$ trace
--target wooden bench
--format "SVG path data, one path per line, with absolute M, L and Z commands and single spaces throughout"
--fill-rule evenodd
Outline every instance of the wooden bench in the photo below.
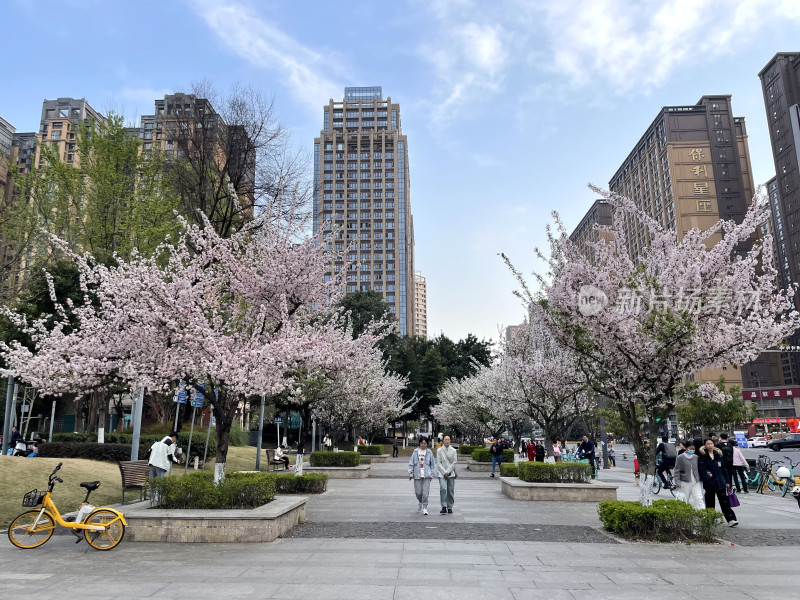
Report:
M 286 465 L 284 460 L 275 459 L 275 455 L 274 450 L 266 449 L 267 462 L 269 466 L 271 466 L 273 471 L 277 471 L 277 467 L 281 467 L 282 470 L 286 470 Z
M 121 461 L 119 465 L 122 481 L 122 502 L 124 505 L 125 492 L 132 490 L 139 490 L 140 494 L 140 501 L 144 499 L 144 487 L 149 475 L 149 461 L 145 460 L 140 460 L 136 461 Z

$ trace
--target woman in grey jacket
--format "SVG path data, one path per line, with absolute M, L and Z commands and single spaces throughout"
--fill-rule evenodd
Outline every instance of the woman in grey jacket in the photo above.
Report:
M 686 451 L 677 456 L 674 469 L 674 473 L 676 477 L 679 489 L 685 496 L 685 501 L 691 505 L 694 509 L 699 510 L 705 508 L 704 491 L 703 486 L 698 467 L 698 458 L 695 452 L 695 444 L 691 441 L 686 441 Z
M 418 502 L 418 511 L 421 510 L 424 515 L 429 515 L 427 510 L 431 479 L 437 475 L 437 468 L 433 454 L 427 447 L 427 439 L 423 437 L 419 442 L 419 447 L 413 452 L 408 465 L 409 480 L 414 479 L 415 492 Z

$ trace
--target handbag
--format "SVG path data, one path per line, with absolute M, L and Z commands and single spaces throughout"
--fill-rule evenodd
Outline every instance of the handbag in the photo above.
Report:
M 728 489 L 727 492 L 728 499 L 731 507 L 733 508 L 738 507 L 740 506 L 740 502 L 737 497 L 735 493 L 732 489 Z

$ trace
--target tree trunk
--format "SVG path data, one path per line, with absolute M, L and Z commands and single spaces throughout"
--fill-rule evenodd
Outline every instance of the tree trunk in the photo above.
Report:
M 238 402 L 232 407 L 227 405 L 234 401 L 227 398 L 226 392 L 220 392 L 218 399 L 214 398 L 211 402 L 214 415 L 216 419 L 217 446 L 217 453 L 215 461 L 214 478 L 214 484 L 216 485 L 225 479 L 225 471 L 227 454 L 229 447 L 231 428 L 236 413 L 235 406 Z M 207 389 L 214 389 L 212 386 Z

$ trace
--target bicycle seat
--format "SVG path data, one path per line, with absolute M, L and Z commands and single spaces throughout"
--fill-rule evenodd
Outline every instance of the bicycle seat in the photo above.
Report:
M 86 488 L 87 490 L 92 491 L 96 490 L 100 485 L 101 481 L 95 481 L 91 482 L 84 482 L 80 483 L 80 487 Z

